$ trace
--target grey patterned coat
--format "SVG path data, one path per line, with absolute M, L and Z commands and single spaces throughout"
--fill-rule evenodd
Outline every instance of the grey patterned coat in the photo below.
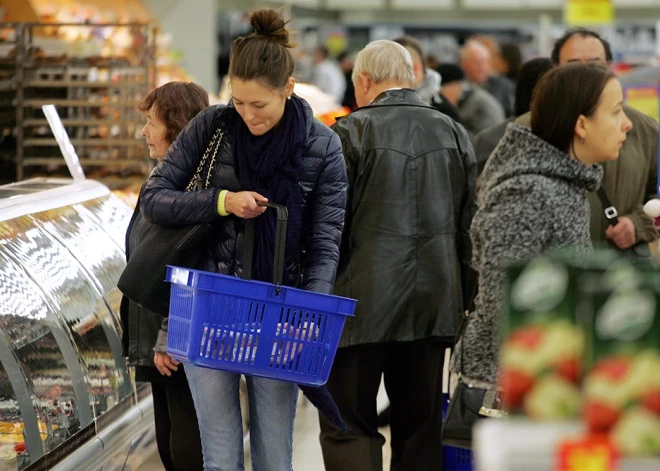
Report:
M 488 161 L 484 170 L 479 197 L 479 208 L 473 220 L 471 231 L 473 246 L 473 268 L 479 273 L 478 294 L 463 337 L 458 345 L 452 361 L 452 371 L 461 372 L 466 377 L 494 384 L 497 372 L 500 324 L 502 308 L 503 263 L 527 260 L 558 246 L 570 246 L 578 250 L 590 250 L 589 219 L 590 213 L 586 192 L 597 190 L 602 177 L 602 169 L 599 165 L 587 167 L 533 134 L 530 129 L 514 124 L 509 124 L 505 134 Z

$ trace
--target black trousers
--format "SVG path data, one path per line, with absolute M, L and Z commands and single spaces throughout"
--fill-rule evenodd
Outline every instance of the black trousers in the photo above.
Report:
M 377 408 L 376 399 L 382 375 L 390 404 L 390 421 L 392 454 L 391 471 L 442 471 L 441 427 L 442 423 L 442 375 L 445 349 L 452 347 L 452 341 L 439 339 L 428 339 L 412 342 L 398 342 L 357 346 L 338 349 L 327 386 L 351 432 L 344 435 L 330 424 L 324 417 L 320 415 L 321 431 L 320 439 L 326 471 L 382 471 L 382 449 L 386 439 L 377 430 Z
M 155 381 L 151 383 L 153 397 L 157 446 L 161 460 L 166 471 L 203 471 L 203 459 L 200 433 L 192 396 L 187 382 L 169 382 Z

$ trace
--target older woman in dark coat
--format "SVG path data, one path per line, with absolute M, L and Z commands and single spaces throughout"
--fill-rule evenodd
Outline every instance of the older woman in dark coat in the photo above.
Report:
M 135 367 L 137 381 L 150 382 L 152 386 L 157 444 L 160 456 L 166 471 L 190 471 L 201 470 L 203 466 L 200 435 L 191 393 L 183 369 L 173 372 L 166 370 L 159 371 L 154 363 L 154 348 L 163 318 L 159 314 L 147 310 L 124 297 L 121 306 L 124 351 L 130 365 Z M 173 142 L 187 123 L 209 104 L 207 91 L 195 83 L 170 82 L 154 90 L 138 105 L 138 109 L 145 113 L 146 123 L 142 131 L 149 148 L 150 157 L 160 162 Z M 126 233 L 126 254 L 128 260 L 138 243 L 145 225 L 138 206 L 134 213 Z

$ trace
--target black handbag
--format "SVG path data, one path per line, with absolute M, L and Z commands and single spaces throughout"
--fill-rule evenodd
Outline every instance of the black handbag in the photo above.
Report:
M 143 221 L 140 225 L 141 232 L 136 236 L 137 244 L 130 252 L 127 245 L 128 262 L 117 283 L 119 290 L 129 299 L 145 309 L 165 317 L 169 316 L 170 284 L 165 281 L 167 265 L 174 265 L 189 268 L 196 268 L 205 247 L 204 241 L 212 226 L 206 223 L 182 226 L 164 226 Z M 223 129 L 220 125 L 216 131 L 207 148 L 193 177 L 185 191 L 208 188 L 217 153 L 223 137 Z M 210 163 L 204 184 L 202 184 L 201 176 L 211 153 Z M 136 210 L 135 218 L 141 217 Z M 137 208 L 140 204 L 140 197 L 138 197 Z
M 489 417 L 503 417 L 507 413 L 499 409 L 499 399 L 496 389 L 487 389 L 470 384 L 460 375 L 458 382 L 442 424 L 441 439 L 443 445 L 469 449 L 472 449 L 472 429 L 478 420 Z M 456 339 L 462 338 L 468 319 L 467 312 L 463 319 Z M 461 348 L 461 365 L 463 364 Z

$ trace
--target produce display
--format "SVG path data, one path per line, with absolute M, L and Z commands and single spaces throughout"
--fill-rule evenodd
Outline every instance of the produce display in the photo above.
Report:
M 584 335 L 575 318 L 574 297 L 571 292 L 575 285 L 569 269 L 558 262 L 547 258 L 540 258 L 526 266 L 511 267 L 509 274 L 508 322 L 506 326 L 500 361 L 500 383 L 503 405 L 513 414 L 523 414 L 536 419 L 565 419 L 576 417 L 582 408 L 579 386 L 584 348 Z
M 644 282 L 637 286 L 627 286 L 613 291 L 603 287 L 603 281 L 593 277 L 584 281 L 583 290 L 589 301 L 584 321 L 590 323 L 590 338 L 587 354 L 588 369 L 584 384 L 584 418 L 590 431 L 595 434 L 607 434 L 617 450 L 625 456 L 660 456 L 660 314 L 660 291 Z
M 589 437 L 607 441 L 617 455 L 625 459 L 660 457 L 660 273 L 645 265 L 636 265 L 609 252 L 597 252 L 585 260 L 572 259 L 564 254 L 537 258 L 528 264 L 511 266 L 507 270 L 504 328 L 500 358 L 500 375 L 499 388 L 503 406 L 514 415 L 524 416 L 537 421 L 583 420 Z

